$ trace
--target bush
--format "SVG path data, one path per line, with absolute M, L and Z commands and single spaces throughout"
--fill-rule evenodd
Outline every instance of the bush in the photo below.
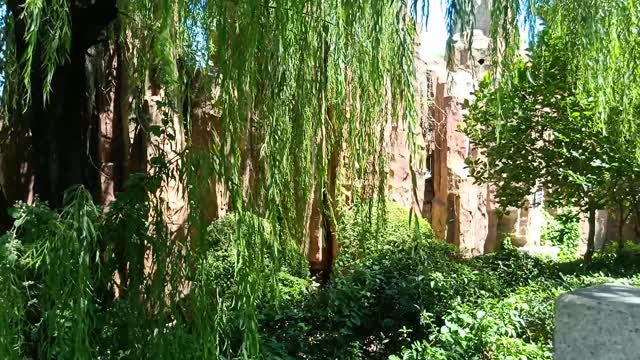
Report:
M 578 260 L 560 263 L 528 256 L 508 246 L 498 253 L 469 259 L 462 258 L 452 245 L 434 239 L 429 225 L 423 220 L 411 219 L 407 212 L 391 204 L 371 222 L 366 221 L 366 209 L 356 209 L 341 216 L 339 231 L 341 249 L 329 284 L 321 287 L 310 278 L 307 265 L 299 255 L 261 258 L 263 268 L 280 270 L 264 282 L 269 288 L 261 288 L 250 294 L 260 301 L 256 310 L 260 337 L 256 340 L 265 359 L 519 359 L 551 359 L 554 301 L 559 294 L 579 287 L 615 281 L 638 286 L 640 282 L 640 248 L 629 244 L 620 255 L 612 245 L 599 252 L 588 266 Z M 31 346 L 47 325 L 58 330 L 50 355 L 59 359 L 81 347 L 99 359 L 198 359 L 213 355 L 218 349 L 230 360 L 242 354 L 245 308 L 238 305 L 233 294 L 240 288 L 234 280 L 236 253 L 233 237 L 244 231 L 269 230 L 256 216 L 245 229 L 230 216 L 210 225 L 196 259 L 186 264 L 195 268 L 190 291 L 168 307 L 155 312 L 139 300 L 142 288 L 117 299 L 111 295 L 95 298 L 98 287 L 77 287 L 91 279 L 83 277 L 91 263 L 70 262 L 65 258 L 40 258 L 42 247 L 68 247 L 79 254 L 92 252 L 100 244 L 91 227 L 80 228 L 74 212 L 55 213 L 39 205 L 18 207 L 18 220 L 24 223 L 19 234 L 10 233 L 0 237 L 0 350 L 5 357 L 18 359 L 35 352 Z M 108 214 L 114 228 L 121 228 L 122 221 L 142 221 L 128 211 L 120 215 L 114 205 Z M 78 212 L 87 211 L 96 220 L 100 210 L 89 206 L 90 199 L 76 195 L 71 203 Z M 115 264 L 105 260 L 103 276 L 113 278 Z M 89 307 L 75 314 L 77 299 L 85 298 Z M 56 302 L 40 290 L 46 288 L 58 290 Z M 76 279 L 76 287 L 69 287 L 63 279 Z M 69 326 L 70 318 L 75 325 L 85 321 L 89 327 Z M 132 234 L 146 237 L 148 232 L 135 230 Z M 72 338 L 89 340 L 78 346 Z M 18 341 L 25 344 L 24 349 L 14 346 Z
M 566 260 L 574 259 L 578 256 L 577 252 L 580 239 L 580 222 L 578 212 L 570 209 L 566 209 L 556 215 L 552 215 L 545 211 L 545 223 L 542 234 L 542 244 L 556 246 L 560 248 L 559 258 Z
M 640 287 L 640 253 L 631 250 L 620 257 L 614 257 L 608 252 L 598 254 L 588 266 L 577 260 L 569 263 L 557 263 L 532 258 L 509 251 L 476 258 L 468 261 L 468 265 L 484 268 L 493 279 L 487 283 L 486 279 L 477 278 L 478 282 L 469 286 L 487 289 L 482 297 L 462 299 L 454 302 L 441 321 L 426 321 L 432 332 L 427 338 L 415 342 L 396 355 L 392 355 L 390 359 L 525 359 L 539 360 L 552 358 L 553 321 L 555 300 L 560 294 L 577 288 L 612 282 Z M 514 272 L 520 265 L 525 265 L 524 269 L 528 276 L 514 277 Z M 504 287 L 503 291 L 498 290 L 500 286 Z
M 392 205 L 387 211 L 386 225 L 378 229 L 369 225 L 356 214 L 347 214 L 341 221 L 341 249 L 331 283 L 325 289 L 308 285 L 296 288 L 302 296 L 265 316 L 262 320 L 266 357 L 285 359 L 502 359 L 552 359 L 552 347 L 554 302 L 559 294 L 583 286 L 614 281 L 638 284 L 640 267 L 637 253 L 629 251 L 626 258 L 615 257 L 606 252 L 597 255 L 588 267 L 578 260 L 567 263 L 557 263 L 547 259 L 534 258 L 508 247 L 497 253 L 470 259 L 463 259 L 451 245 L 435 240 L 428 224 L 422 221 L 409 223 L 409 214 Z M 555 233 L 566 231 L 558 228 Z
M 341 219 L 340 228 L 341 250 L 335 266 L 332 282 L 326 288 L 310 287 L 305 290 L 309 295 L 301 302 L 278 308 L 265 317 L 263 324 L 269 351 L 277 350 L 276 354 L 270 353 L 269 357 L 323 359 L 346 359 L 385 358 L 391 349 L 400 349 L 403 339 L 398 331 L 404 326 L 419 325 L 421 308 L 418 306 L 432 296 L 422 284 L 426 281 L 425 275 L 449 262 L 457 254 L 451 245 L 432 241 L 432 233 L 428 224 L 422 220 L 409 222 L 409 213 L 391 205 L 386 212 L 386 225 L 376 229 L 354 213 L 348 213 Z

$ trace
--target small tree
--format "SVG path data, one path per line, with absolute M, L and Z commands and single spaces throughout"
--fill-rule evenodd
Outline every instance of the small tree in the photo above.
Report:
M 489 80 L 483 80 L 477 93 L 477 100 L 470 107 L 463 131 L 471 139 L 472 145 L 478 148 L 482 156 L 467 161 L 476 182 L 495 184 L 497 200 L 502 207 L 520 206 L 538 183 L 547 190 L 550 206 L 572 206 L 588 213 L 589 229 L 587 248 L 585 259 L 590 261 L 595 248 L 595 211 L 611 203 L 612 175 L 617 176 L 616 183 L 620 183 L 620 177 L 632 162 L 619 160 L 625 158 L 626 150 L 604 127 L 599 115 L 594 110 L 593 99 L 577 96 L 565 60 L 571 54 L 563 53 L 561 43 L 547 37 L 543 30 L 540 41 L 529 62 L 519 61 L 509 79 L 494 88 Z
M 612 169 L 611 182 L 609 188 L 608 194 L 611 204 L 612 210 L 614 210 L 617 217 L 617 230 L 618 242 L 617 251 L 620 254 L 624 248 L 624 226 L 633 215 L 635 216 L 636 225 L 640 217 L 640 165 L 632 155 L 627 157 L 619 157 L 618 161 Z

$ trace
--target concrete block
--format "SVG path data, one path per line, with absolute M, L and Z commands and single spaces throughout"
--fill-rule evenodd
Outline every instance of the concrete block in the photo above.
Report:
M 556 321 L 554 337 L 554 360 L 640 360 L 640 288 L 611 284 L 606 284 L 593 287 L 580 289 L 560 296 L 556 303 Z

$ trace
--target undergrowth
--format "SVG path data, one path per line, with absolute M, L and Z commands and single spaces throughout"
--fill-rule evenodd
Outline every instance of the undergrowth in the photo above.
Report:
M 640 247 L 628 243 L 620 256 L 611 246 L 600 252 L 588 266 L 577 260 L 559 262 L 527 256 L 508 246 L 497 253 L 465 260 L 451 245 L 435 240 L 429 224 L 390 204 L 378 229 L 356 211 L 347 211 L 340 219 L 340 250 L 329 285 L 321 286 L 310 277 L 305 261 L 293 255 L 279 260 L 277 275 L 270 283 L 275 289 L 264 289 L 256 295 L 260 351 L 264 359 L 437 359 L 537 359 L 552 359 L 554 302 L 559 294 L 580 287 L 607 282 L 618 282 L 640 286 Z M 244 308 L 234 302 L 237 248 L 231 238 L 248 229 L 238 228 L 232 216 L 213 223 L 205 233 L 204 255 L 186 263 L 191 277 L 190 288 L 169 305 L 156 304 L 160 310 L 142 304 L 139 299 L 157 279 L 143 279 L 138 286 L 134 281 L 118 298 L 98 284 L 118 285 L 113 276 L 119 265 L 94 256 L 106 236 L 114 236 L 115 208 L 108 217 L 80 192 L 69 192 L 66 210 L 58 214 L 41 205 L 18 207 L 14 212 L 18 228 L 2 237 L 0 257 L 0 357 L 16 360 L 28 356 L 38 359 L 201 359 L 209 350 L 203 344 L 222 348 L 228 359 L 242 357 Z M 206 333 L 206 322 L 214 322 L 215 333 Z M 276 266 L 265 256 L 264 268 Z M 125 274 L 133 277 L 132 263 Z M 263 231 L 272 231 L 264 224 Z
M 560 250 L 558 255 L 560 259 L 565 260 L 575 259 L 578 254 L 578 247 L 580 240 L 580 220 L 577 210 L 573 209 L 566 209 L 553 215 L 545 211 L 544 214 L 545 223 L 543 228 L 541 241 L 545 245 L 550 245 L 557 246 Z
M 552 342 L 555 299 L 562 293 L 581 287 L 608 282 L 617 282 L 640 286 L 640 249 L 630 243 L 622 256 L 615 256 L 615 249 L 606 248 L 587 266 L 573 256 L 559 262 L 528 256 L 509 246 L 494 254 L 468 259 L 463 259 L 451 245 L 434 240 L 428 223 L 420 222 L 419 231 L 409 224 L 407 212 L 391 207 L 388 213 L 387 229 L 376 234 L 369 230 L 362 231 L 357 218 L 347 216 L 342 223 L 344 240 L 332 283 L 326 288 L 316 288 L 311 282 L 295 284 L 289 291 L 299 293 L 298 301 L 264 312 L 262 323 L 267 358 L 280 359 L 417 359 L 425 360 L 514 359 L 552 359 Z

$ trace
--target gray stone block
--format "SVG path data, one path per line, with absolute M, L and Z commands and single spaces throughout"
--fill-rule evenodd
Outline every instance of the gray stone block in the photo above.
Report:
M 554 342 L 554 359 L 559 360 L 640 360 L 640 288 L 631 287 L 613 284 L 606 284 L 593 287 L 580 289 L 560 296 L 556 303 L 556 311 Z

